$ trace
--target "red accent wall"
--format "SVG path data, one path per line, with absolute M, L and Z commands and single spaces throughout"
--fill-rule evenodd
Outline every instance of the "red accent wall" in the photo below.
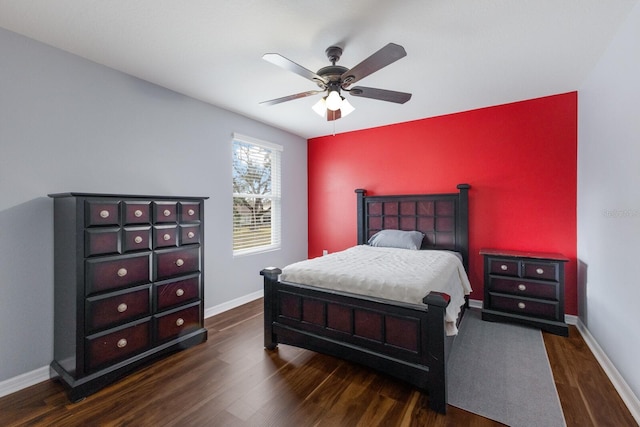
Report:
M 576 275 L 577 121 L 577 92 L 557 95 L 370 129 L 310 139 L 308 145 L 309 258 L 320 256 L 323 249 L 333 252 L 356 245 L 356 188 L 365 188 L 368 194 L 401 194 L 455 192 L 458 183 L 470 183 L 470 280 L 474 290 L 471 299 L 483 300 L 481 247 L 530 251 L 559 252 L 571 259 L 567 266 L 565 296 L 567 314 L 577 314 Z

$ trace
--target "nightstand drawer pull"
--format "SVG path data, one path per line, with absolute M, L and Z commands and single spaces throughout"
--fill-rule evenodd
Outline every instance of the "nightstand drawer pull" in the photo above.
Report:
M 183 266 L 184 264 L 184 260 L 179 258 L 179 259 L 176 260 L 175 264 L 179 267 Z
M 192 216 L 196 213 L 195 212 L 193 209 L 189 209 L 188 211 L 188 215 L 191 216 Z
M 184 290 L 181 288 L 180 288 L 176 290 L 176 296 L 180 297 L 184 295 Z
M 125 338 L 121 338 L 123 339 L 118 340 L 117 345 L 118 348 L 122 348 L 126 347 L 128 343 L 126 339 Z
M 171 215 L 171 211 L 167 209 L 166 208 L 163 212 L 163 214 L 166 218 L 167 217 Z
M 108 210 L 101 210 L 99 214 L 100 216 L 100 217 L 104 218 L 108 218 L 109 216 L 110 215 Z
M 134 216 L 139 218 L 140 217 L 144 214 L 143 213 L 140 209 L 134 211 Z
M 120 277 L 123 277 L 127 275 L 128 272 L 126 268 L 121 268 L 117 271 L 117 275 Z
M 543 275 L 544 271 L 542 268 L 537 268 L 536 271 L 536 273 L 541 275 L 542 273 Z
M 525 309 L 526 307 L 525 303 L 521 302 L 518 303 L 518 308 L 521 309 Z
M 138 244 L 142 243 L 143 239 L 141 236 L 137 236 L 134 238 L 134 242 L 137 244 Z
M 522 284 L 519 284 L 518 286 L 518 290 L 522 291 L 526 291 L 527 287 L 526 289 L 526 285 Z
M 171 235 L 167 233 L 168 234 L 164 234 L 163 237 L 164 240 L 167 241 L 171 239 Z
M 125 312 L 128 308 L 127 304 L 126 303 L 122 303 L 118 305 L 117 310 L 120 314 L 121 313 Z
M 182 326 L 184 323 L 184 319 L 180 318 L 178 318 L 175 323 L 176 323 L 176 326 Z
M 504 264 L 503 264 L 500 266 L 501 270 L 506 271 L 508 268 L 508 266 Z

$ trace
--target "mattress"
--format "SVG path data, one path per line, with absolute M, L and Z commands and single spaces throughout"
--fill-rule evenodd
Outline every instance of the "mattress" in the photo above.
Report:
M 452 298 L 446 310 L 445 318 L 447 335 L 457 335 L 456 321 L 466 296 L 470 294 L 471 287 L 458 253 L 449 251 L 429 250 L 413 250 L 359 245 L 345 250 L 320 257 L 291 264 L 283 269 L 280 280 L 381 298 L 413 304 L 424 305 L 422 299 L 431 291 L 444 292 Z

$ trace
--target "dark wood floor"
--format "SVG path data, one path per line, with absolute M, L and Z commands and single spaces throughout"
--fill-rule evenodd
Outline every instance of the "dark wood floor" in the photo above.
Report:
M 54 381 L 46 381 L 0 399 L 0 426 L 44 425 L 58 426 L 305 426 L 496 426 L 501 424 L 450 406 L 446 416 L 428 410 L 428 397 L 407 385 L 364 368 L 330 357 L 282 345 L 274 353 L 262 349 L 262 299 L 238 308 L 205 320 L 210 336 L 206 343 L 170 356 L 136 372 L 125 379 L 75 404 L 68 401 L 61 385 Z M 569 338 L 543 334 L 568 426 L 636 426 L 635 422 L 576 329 L 572 325 Z

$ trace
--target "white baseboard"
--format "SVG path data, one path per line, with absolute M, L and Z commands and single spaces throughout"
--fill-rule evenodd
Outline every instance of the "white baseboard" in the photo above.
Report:
M 634 418 L 640 426 L 640 401 L 629 386 L 603 350 L 579 318 L 576 324 L 578 330 L 610 380 Z
M 205 309 L 204 316 L 206 318 L 219 314 L 260 298 L 264 296 L 264 292 L 265 291 L 261 290 L 235 299 L 218 305 L 216 306 Z
M 45 366 L 35 370 L 22 374 L 4 381 L 0 382 L 0 397 L 2 397 L 47 380 L 50 378 L 49 370 L 49 366 Z

